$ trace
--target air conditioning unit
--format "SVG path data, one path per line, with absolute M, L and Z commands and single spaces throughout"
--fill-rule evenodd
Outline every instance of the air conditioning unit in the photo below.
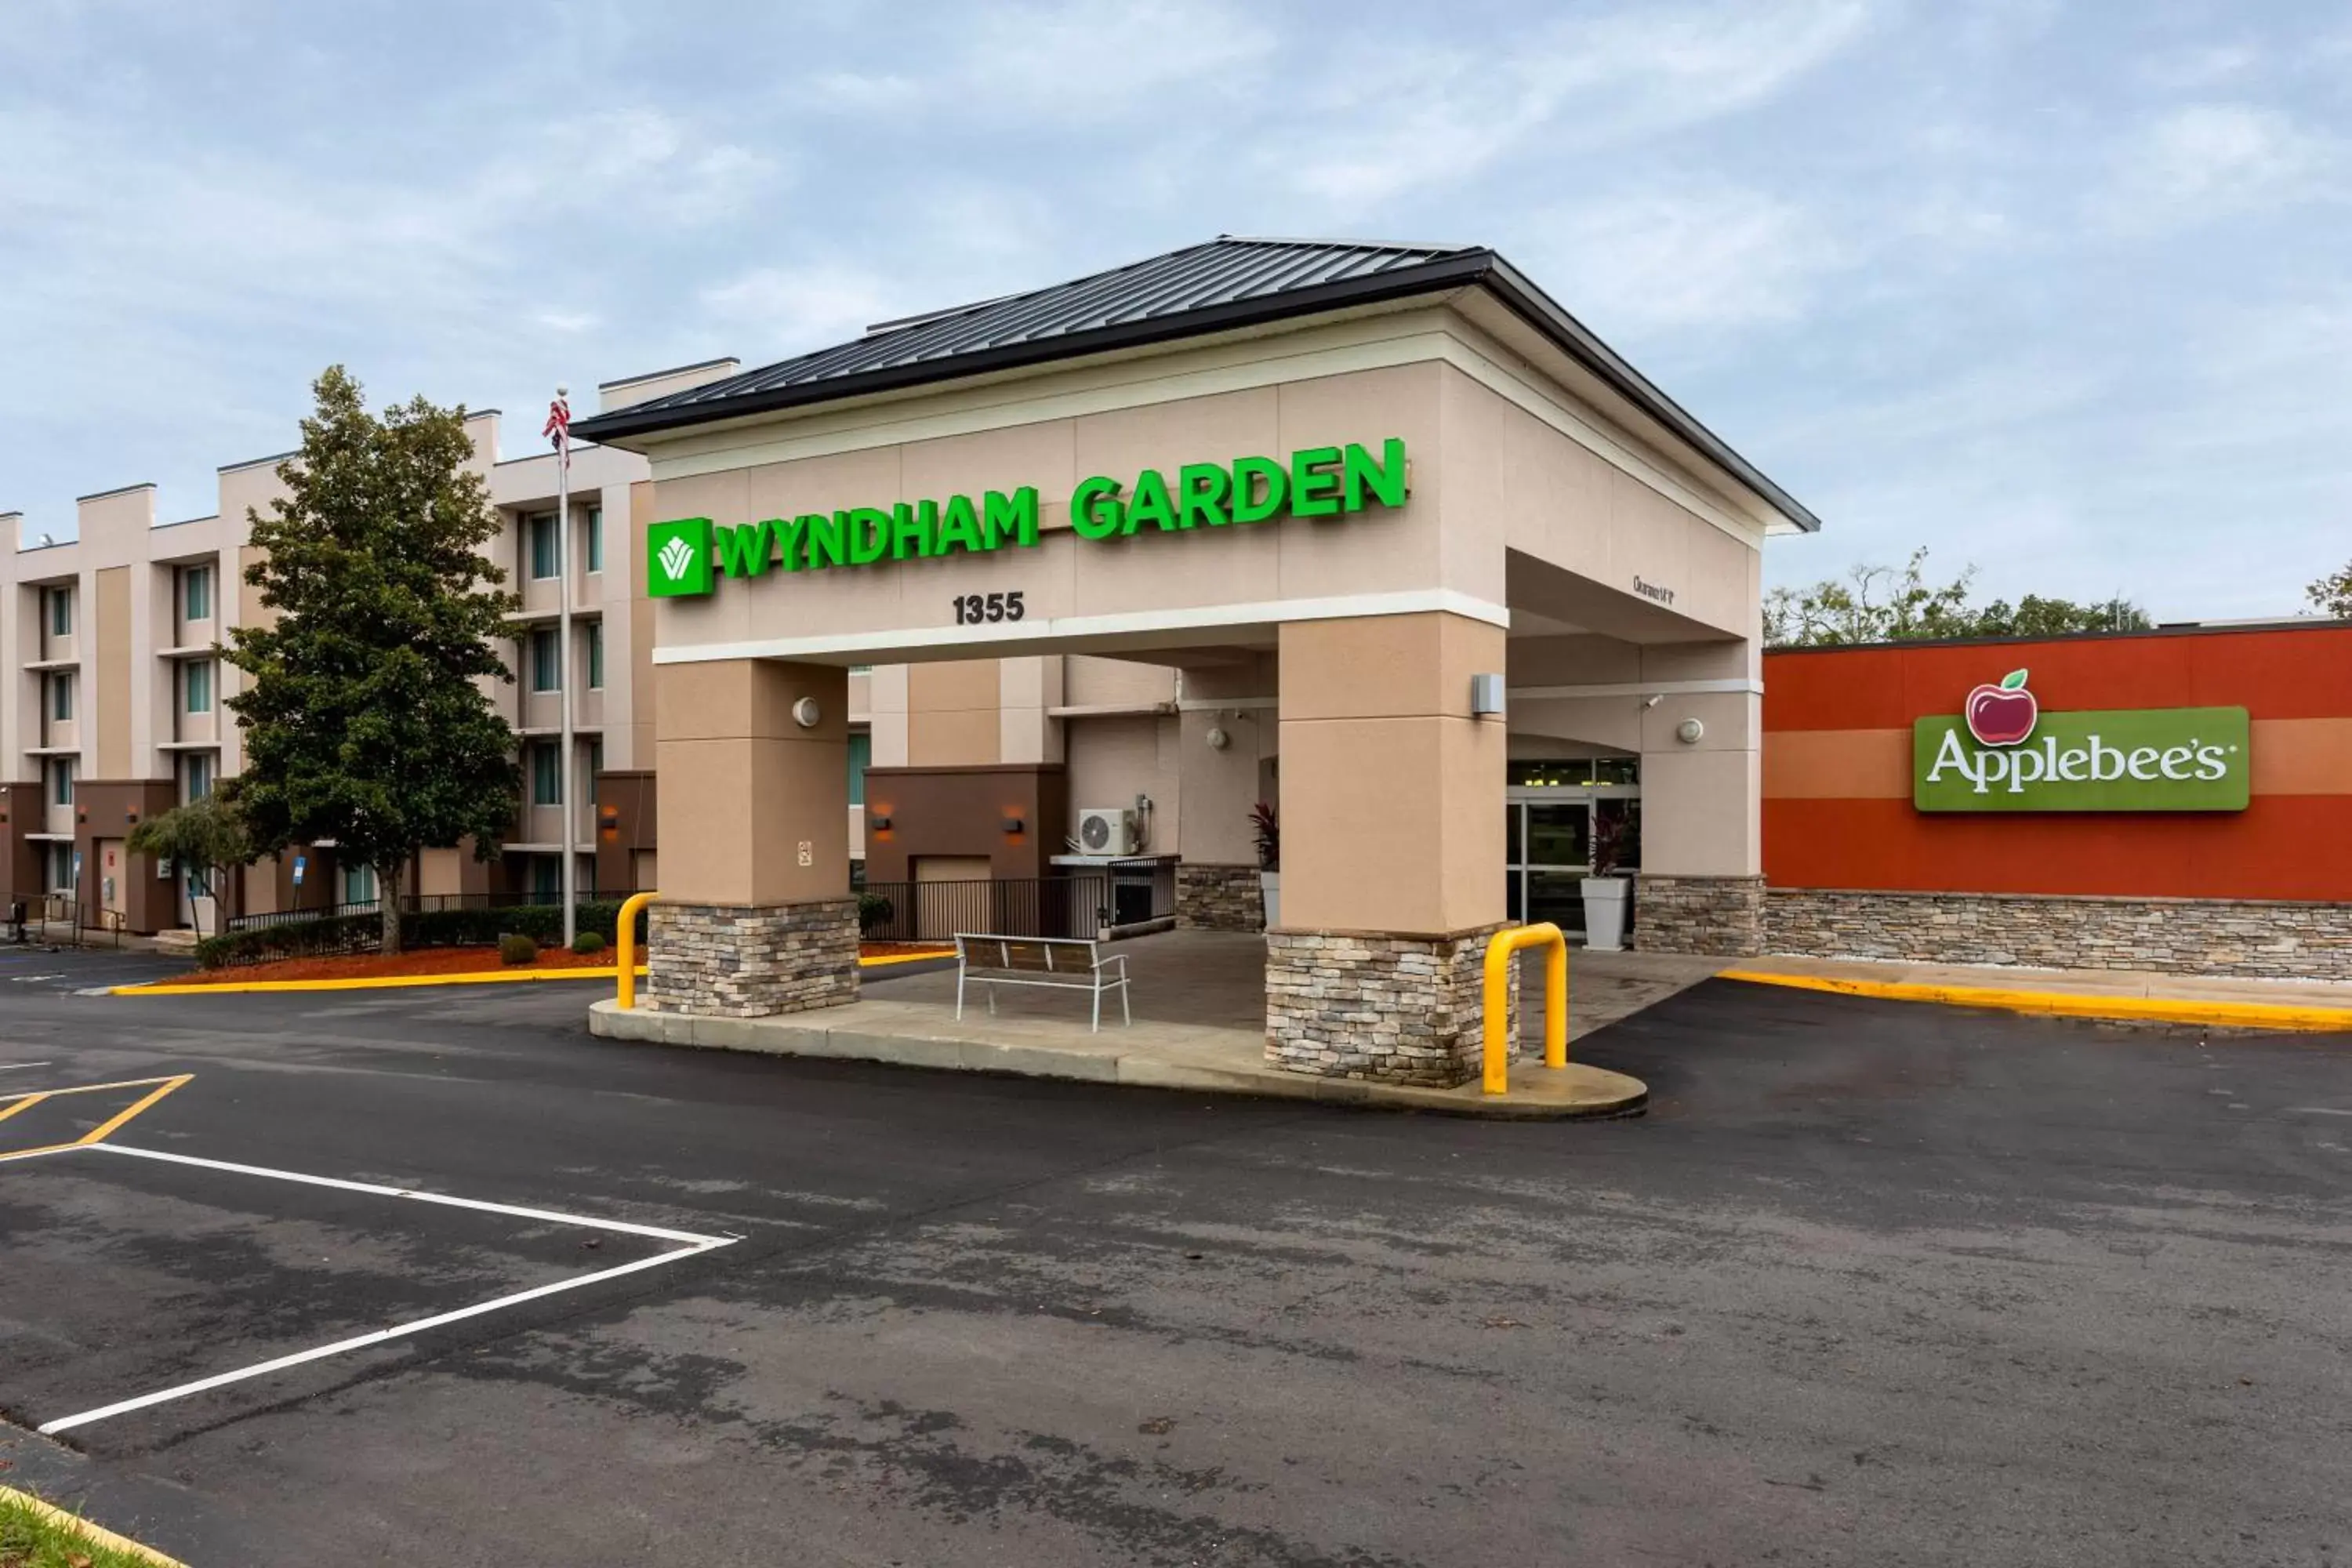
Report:
M 1077 837 L 1082 853 L 1092 855 L 1133 855 L 1138 849 L 1138 817 L 1133 808 L 1083 808 L 1079 811 Z

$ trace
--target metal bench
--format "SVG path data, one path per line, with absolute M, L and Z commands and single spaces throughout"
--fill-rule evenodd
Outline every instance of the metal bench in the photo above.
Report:
M 966 981 L 987 985 L 991 1016 L 996 1013 L 996 986 L 1009 984 L 1089 992 L 1093 998 L 1092 1028 L 1098 1032 L 1103 993 L 1116 989 L 1120 1001 L 1123 1025 L 1131 1026 L 1124 953 L 1102 954 L 1103 942 L 1087 939 L 1019 937 L 960 932 L 955 936 L 958 962 L 956 1017 L 961 1019 Z

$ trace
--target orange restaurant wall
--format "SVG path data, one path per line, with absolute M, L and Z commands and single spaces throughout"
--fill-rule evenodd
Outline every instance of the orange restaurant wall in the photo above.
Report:
M 2332 900 L 2352 900 L 2352 626 L 2317 622 L 2306 628 L 2168 633 L 2039 641 L 1772 652 L 1765 657 L 1763 856 L 1767 882 L 1780 887 Z M 2244 813 L 2188 814 L 1926 815 L 1914 810 L 1909 795 L 1911 723 L 1920 716 L 1958 713 L 1969 689 L 2022 666 L 2044 710 L 2242 705 L 2253 721 L 2252 800 Z

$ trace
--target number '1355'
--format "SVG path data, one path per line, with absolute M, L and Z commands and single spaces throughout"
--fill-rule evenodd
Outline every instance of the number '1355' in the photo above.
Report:
M 957 595 L 950 599 L 957 625 L 969 625 L 1023 620 L 1024 612 L 1023 591 Z

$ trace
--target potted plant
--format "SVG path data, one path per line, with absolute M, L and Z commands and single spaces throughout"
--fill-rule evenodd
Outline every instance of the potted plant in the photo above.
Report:
M 1279 925 L 1279 827 L 1276 808 L 1273 804 L 1260 800 L 1250 814 L 1259 864 L 1265 925 L 1269 931 Z
M 1581 896 L 1585 918 L 1586 946 L 1591 951 L 1610 952 L 1622 951 L 1629 879 L 1616 874 L 1624 849 L 1628 820 L 1623 813 L 1606 810 L 1607 803 L 1598 803 L 1592 816 L 1591 875 L 1581 880 Z

